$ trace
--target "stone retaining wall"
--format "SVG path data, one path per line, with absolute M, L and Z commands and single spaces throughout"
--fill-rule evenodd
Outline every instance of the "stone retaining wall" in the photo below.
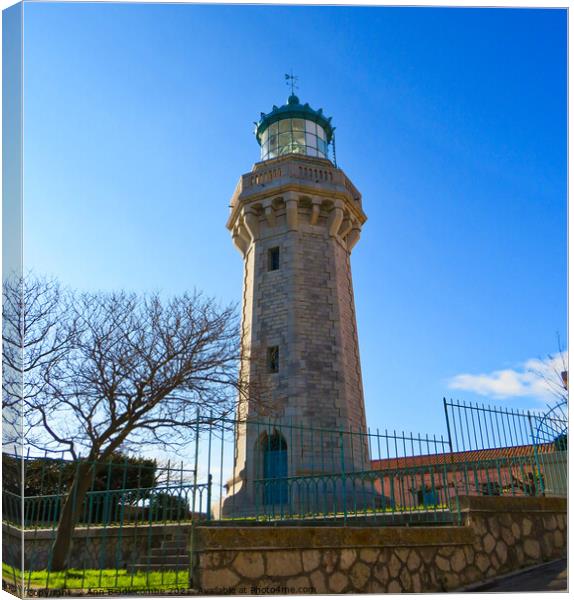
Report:
M 139 526 L 76 528 L 69 560 L 69 568 L 86 569 L 94 569 L 125 568 L 131 564 L 141 562 L 148 554 L 151 548 L 159 547 L 162 541 L 172 539 L 176 536 L 189 535 L 190 527 L 173 524 L 144 525 Z M 3 522 L 2 529 L 2 552 L 3 560 L 6 564 L 20 568 L 22 559 L 22 538 L 24 534 L 24 545 L 25 569 L 42 570 L 47 568 L 50 549 L 55 537 L 55 530 L 22 530 Z
M 406 527 L 197 527 L 195 546 L 197 556 L 194 580 L 201 591 L 207 593 L 305 593 L 416 592 L 449 591 L 527 566 L 566 555 L 566 500 L 561 498 L 461 497 L 462 526 Z
M 196 558 L 193 576 L 194 586 L 204 592 L 263 593 L 422 592 L 452 590 L 531 565 L 558 558 L 566 554 L 566 500 L 561 498 L 464 497 L 460 499 L 462 522 L 460 526 L 444 525 L 407 527 L 345 526 L 324 524 L 320 526 L 197 526 L 193 547 Z M 156 525 L 141 527 L 78 528 L 75 533 L 70 567 L 78 568 L 120 568 L 139 561 L 164 540 L 190 535 L 189 526 Z M 25 531 L 25 560 L 27 569 L 45 569 L 54 532 L 50 530 Z M 20 567 L 22 531 L 3 523 L 3 561 Z

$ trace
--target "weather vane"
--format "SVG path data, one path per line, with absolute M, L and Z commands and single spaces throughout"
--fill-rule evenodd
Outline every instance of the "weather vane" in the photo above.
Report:
M 291 94 L 294 95 L 294 90 L 297 89 L 296 81 L 300 78 L 298 76 L 294 76 L 292 71 L 291 69 L 291 74 L 285 74 L 285 76 L 286 84 L 291 87 Z

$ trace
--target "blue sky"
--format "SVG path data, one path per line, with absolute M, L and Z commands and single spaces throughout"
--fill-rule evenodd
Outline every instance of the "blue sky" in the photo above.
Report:
M 444 433 L 442 396 L 528 408 L 544 403 L 525 363 L 556 351 L 556 332 L 566 339 L 566 10 L 69 4 L 30 3 L 25 6 L 25 265 L 78 289 L 118 289 L 179 293 L 194 286 L 226 302 L 241 300 L 242 261 L 225 228 L 229 201 L 239 177 L 259 159 L 252 122 L 288 97 L 283 74 L 292 69 L 299 77 L 298 97 L 332 116 L 337 129 L 337 161 L 361 192 L 368 219 L 352 257 L 359 335 L 369 425 L 433 433 Z

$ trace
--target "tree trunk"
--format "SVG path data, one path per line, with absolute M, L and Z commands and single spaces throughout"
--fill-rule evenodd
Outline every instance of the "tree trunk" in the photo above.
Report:
M 79 465 L 73 480 L 61 513 L 57 529 L 56 536 L 51 552 L 52 558 L 50 567 L 52 571 L 60 571 L 66 568 L 71 547 L 73 533 L 78 520 L 83 504 L 92 481 L 93 470 L 96 466 L 86 463 Z

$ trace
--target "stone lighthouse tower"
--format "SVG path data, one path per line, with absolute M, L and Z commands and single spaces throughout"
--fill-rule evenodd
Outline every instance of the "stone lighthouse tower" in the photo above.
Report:
M 240 402 L 235 438 L 234 469 L 223 508 L 223 515 L 246 515 L 286 505 L 294 512 L 302 510 L 301 484 L 318 480 L 331 482 L 321 495 L 332 506 L 340 507 L 351 473 L 367 470 L 369 455 L 350 258 L 366 219 L 360 193 L 341 169 L 328 158 L 334 128 L 321 109 L 315 110 L 292 93 L 286 104 L 261 115 L 255 133 L 262 153 L 250 172 L 241 176 L 231 200 L 231 213 L 226 225 L 244 262 L 242 318 L 242 371 L 252 390 Z M 345 483 L 339 476 L 345 471 Z

